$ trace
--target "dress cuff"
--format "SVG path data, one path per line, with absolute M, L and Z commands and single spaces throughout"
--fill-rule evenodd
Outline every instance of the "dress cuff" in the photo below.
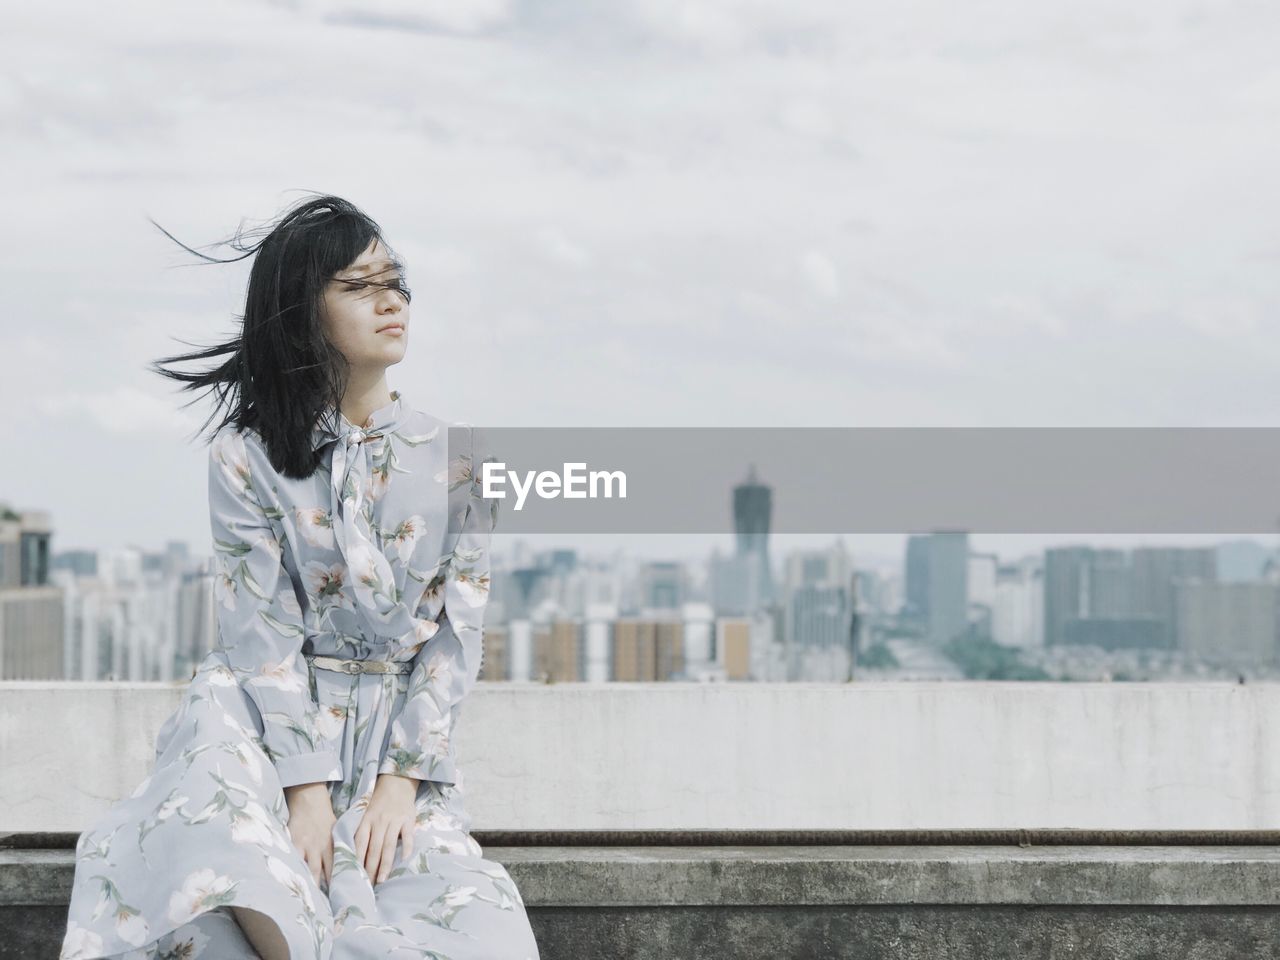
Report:
M 282 788 L 294 785 L 315 782 L 324 782 L 343 779 L 340 757 L 336 751 L 321 751 L 280 757 L 275 760 L 274 764 Z
M 427 753 L 413 753 L 403 750 L 390 750 L 382 761 L 378 770 L 378 774 L 392 774 L 420 780 L 429 780 L 451 785 L 456 783 L 456 771 L 452 758 L 446 755 Z

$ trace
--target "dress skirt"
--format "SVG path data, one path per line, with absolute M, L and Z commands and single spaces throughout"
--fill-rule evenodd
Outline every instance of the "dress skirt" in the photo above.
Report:
M 354 836 L 369 801 L 392 730 L 389 720 L 403 704 L 410 678 L 405 675 L 314 670 L 317 701 L 338 735 L 344 779 L 328 781 L 335 815 L 332 880 L 327 889 L 317 884 L 287 830 L 289 812 L 278 776 L 262 746 L 262 719 L 219 650 L 203 660 L 178 706 L 160 729 L 152 774 L 78 838 L 74 884 L 61 960 L 111 957 L 133 960 L 257 960 L 230 909 L 233 904 L 263 912 L 280 927 L 293 960 L 420 957 L 435 960 L 537 960 L 538 951 L 520 893 L 504 866 L 483 856 L 481 847 L 471 836 L 460 770 L 451 783 L 421 779 L 416 795 L 417 825 L 410 857 L 406 862 L 399 842 L 389 877 L 375 886 L 357 858 Z

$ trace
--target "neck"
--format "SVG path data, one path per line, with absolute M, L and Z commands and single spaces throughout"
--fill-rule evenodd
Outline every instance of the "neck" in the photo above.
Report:
M 341 413 L 352 425 L 363 426 L 373 411 L 390 403 L 392 398 L 386 381 L 385 371 L 381 371 L 375 378 L 364 380 L 353 374 L 340 406 Z

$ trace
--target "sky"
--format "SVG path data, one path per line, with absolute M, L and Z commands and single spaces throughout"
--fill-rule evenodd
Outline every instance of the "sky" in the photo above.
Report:
M 1280 62 L 1274 55 L 1280 8 L 1265 2 L 830 2 L 377 2 L 356 4 L 299 0 L 174 7 L 155 3 L 25 5 L 8 11 L 0 45 L 0 119 L 7 198 L 0 320 L 0 501 L 52 513 L 55 549 L 209 544 L 204 447 L 196 434 L 211 410 L 147 370 L 148 362 L 234 333 L 248 265 L 201 266 L 147 221 L 150 216 L 188 245 L 223 258 L 233 251 L 208 245 L 271 219 L 312 191 L 340 193 L 372 214 L 406 262 L 414 294 L 409 354 L 388 376 L 414 405 L 448 419 L 503 426 L 1280 426 L 1280 234 Z M 625 538 L 638 553 L 700 552 L 708 538 Z M 846 537 L 857 556 L 896 555 L 896 537 Z M 975 536 L 979 548 L 1020 553 L 1038 540 Z

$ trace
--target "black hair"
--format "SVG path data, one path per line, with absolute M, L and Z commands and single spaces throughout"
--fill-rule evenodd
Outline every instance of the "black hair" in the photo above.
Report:
M 242 254 L 222 261 L 187 247 L 148 217 L 150 222 L 181 247 L 210 263 L 231 263 L 254 254 L 239 333 L 222 343 L 154 361 L 149 368 L 160 375 L 184 383 L 182 389 L 216 393 L 215 407 L 201 431 L 223 410 L 224 415 L 209 437 L 227 424 L 255 430 L 262 439 L 272 465 L 287 477 L 304 478 L 314 473 L 320 458 L 312 447 L 314 425 L 328 412 L 337 412 L 349 380 L 348 360 L 324 335 L 323 296 L 325 284 L 359 257 L 376 238 L 386 247 L 379 225 L 353 204 L 336 196 L 322 195 L 298 202 L 275 222 L 246 233 L 242 226 L 225 244 Z M 387 281 L 367 277 L 349 284 L 399 289 L 407 302 L 411 296 L 399 258 L 390 253 L 394 275 Z M 226 356 L 220 364 L 197 373 L 168 369 L 168 365 Z M 245 245 L 243 237 L 264 234 L 258 243 Z

